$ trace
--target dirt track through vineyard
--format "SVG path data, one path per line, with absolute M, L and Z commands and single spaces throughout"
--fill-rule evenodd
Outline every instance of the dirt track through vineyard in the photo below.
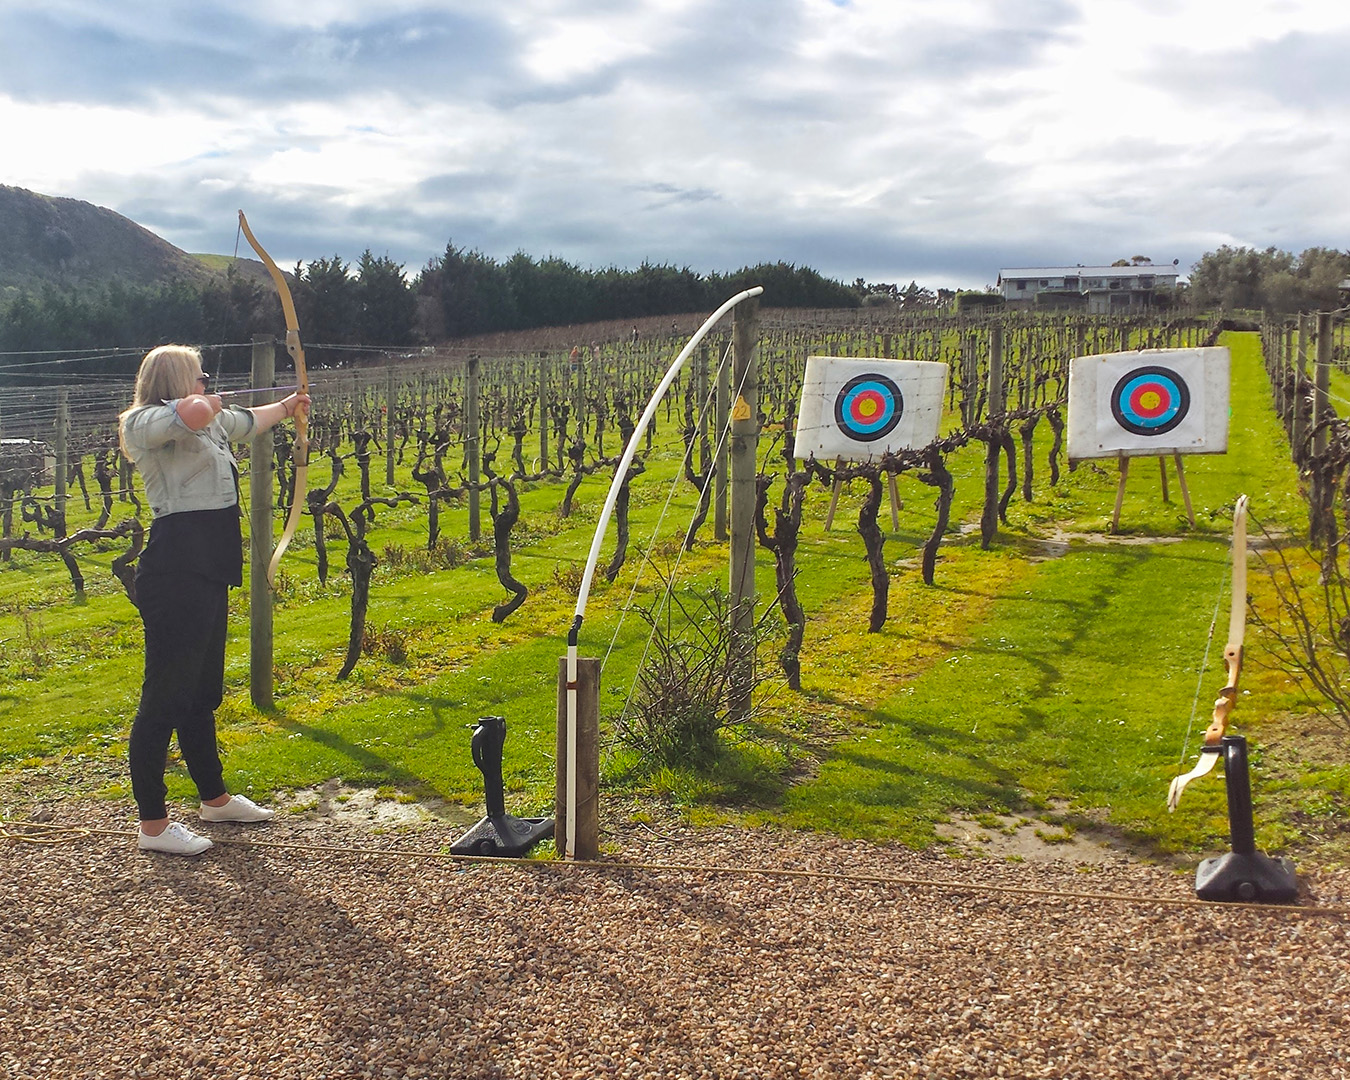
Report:
M 196 862 L 136 852 L 125 807 L 106 803 L 55 805 L 49 824 L 103 830 L 45 845 L 0 839 L 0 1073 L 25 1080 L 95 1077 L 353 1078 L 358 1077 L 1092 1077 L 1161 1076 L 1338 1078 L 1349 1075 L 1350 968 L 1347 942 L 1350 872 L 1304 875 L 1305 903 L 1343 909 L 1340 915 L 1194 904 L 1191 876 L 1119 858 L 1096 864 L 970 860 L 801 834 L 730 829 L 610 835 L 605 867 L 462 865 L 434 855 L 459 831 L 438 823 L 382 834 L 289 816 L 259 830 L 203 825 L 220 843 Z M 736 871 L 638 868 L 635 863 L 730 868 Z

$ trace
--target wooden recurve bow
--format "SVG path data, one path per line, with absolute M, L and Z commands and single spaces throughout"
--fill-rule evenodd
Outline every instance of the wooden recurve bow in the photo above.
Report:
M 1198 761 L 1191 771 L 1173 779 L 1169 788 L 1168 811 L 1175 811 L 1186 785 L 1211 771 L 1222 755 L 1222 740 L 1237 699 L 1238 687 L 1242 664 L 1247 595 L 1247 495 L 1238 498 L 1234 511 L 1232 549 L 1232 590 L 1228 638 L 1223 655 L 1226 671 L 1226 683 L 1220 690 L 1213 708 L 1212 720 L 1206 730 Z
M 308 460 L 308 422 L 304 411 L 297 410 L 295 416 L 296 434 L 292 449 L 294 488 L 288 516 L 283 532 L 273 552 L 267 571 L 268 584 L 274 591 L 278 566 L 297 528 L 306 503 Z M 299 326 L 292 295 L 283 273 L 254 236 L 242 210 L 239 210 L 239 226 L 248 242 L 266 267 L 273 281 L 282 306 L 286 328 L 286 346 L 295 366 L 298 393 L 308 395 L 309 389 L 304 352 L 299 333 Z

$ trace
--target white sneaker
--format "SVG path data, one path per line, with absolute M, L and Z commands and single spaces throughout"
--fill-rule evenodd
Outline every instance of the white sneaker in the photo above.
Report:
M 141 831 L 138 837 L 138 846 L 141 850 L 189 856 L 199 855 L 214 845 L 211 840 L 193 832 L 181 823 L 173 822 L 159 835 L 153 836 Z
M 246 797 L 234 794 L 226 803 L 220 806 L 213 806 L 203 803 L 199 806 L 199 816 L 204 822 L 226 822 L 249 823 L 267 821 L 275 817 L 275 811 L 258 806 Z

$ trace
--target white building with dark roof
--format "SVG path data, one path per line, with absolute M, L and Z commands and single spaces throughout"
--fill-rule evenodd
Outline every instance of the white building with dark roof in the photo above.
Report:
M 1094 314 L 1128 313 L 1152 308 L 1158 290 L 1175 290 L 1179 274 L 1177 264 L 1158 266 L 1146 263 L 1126 266 L 1092 266 L 1008 268 L 999 271 L 998 285 L 1001 295 L 1009 306 L 1029 306 L 1058 300 Z M 1038 302 L 1039 294 L 1052 294 Z

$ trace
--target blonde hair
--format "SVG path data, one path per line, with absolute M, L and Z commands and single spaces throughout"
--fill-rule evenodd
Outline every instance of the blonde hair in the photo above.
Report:
M 198 375 L 203 370 L 200 350 L 189 346 L 169 344 L 157 347 L 146 354 L 139 367 L 132 406 L 119 416 L 119 437 L 124 455 L 131 461 L 125 442 L 123 427 L 126 416 L 135 409 L 148 405 L 155 405 L 189 396 L 194 392 Z

